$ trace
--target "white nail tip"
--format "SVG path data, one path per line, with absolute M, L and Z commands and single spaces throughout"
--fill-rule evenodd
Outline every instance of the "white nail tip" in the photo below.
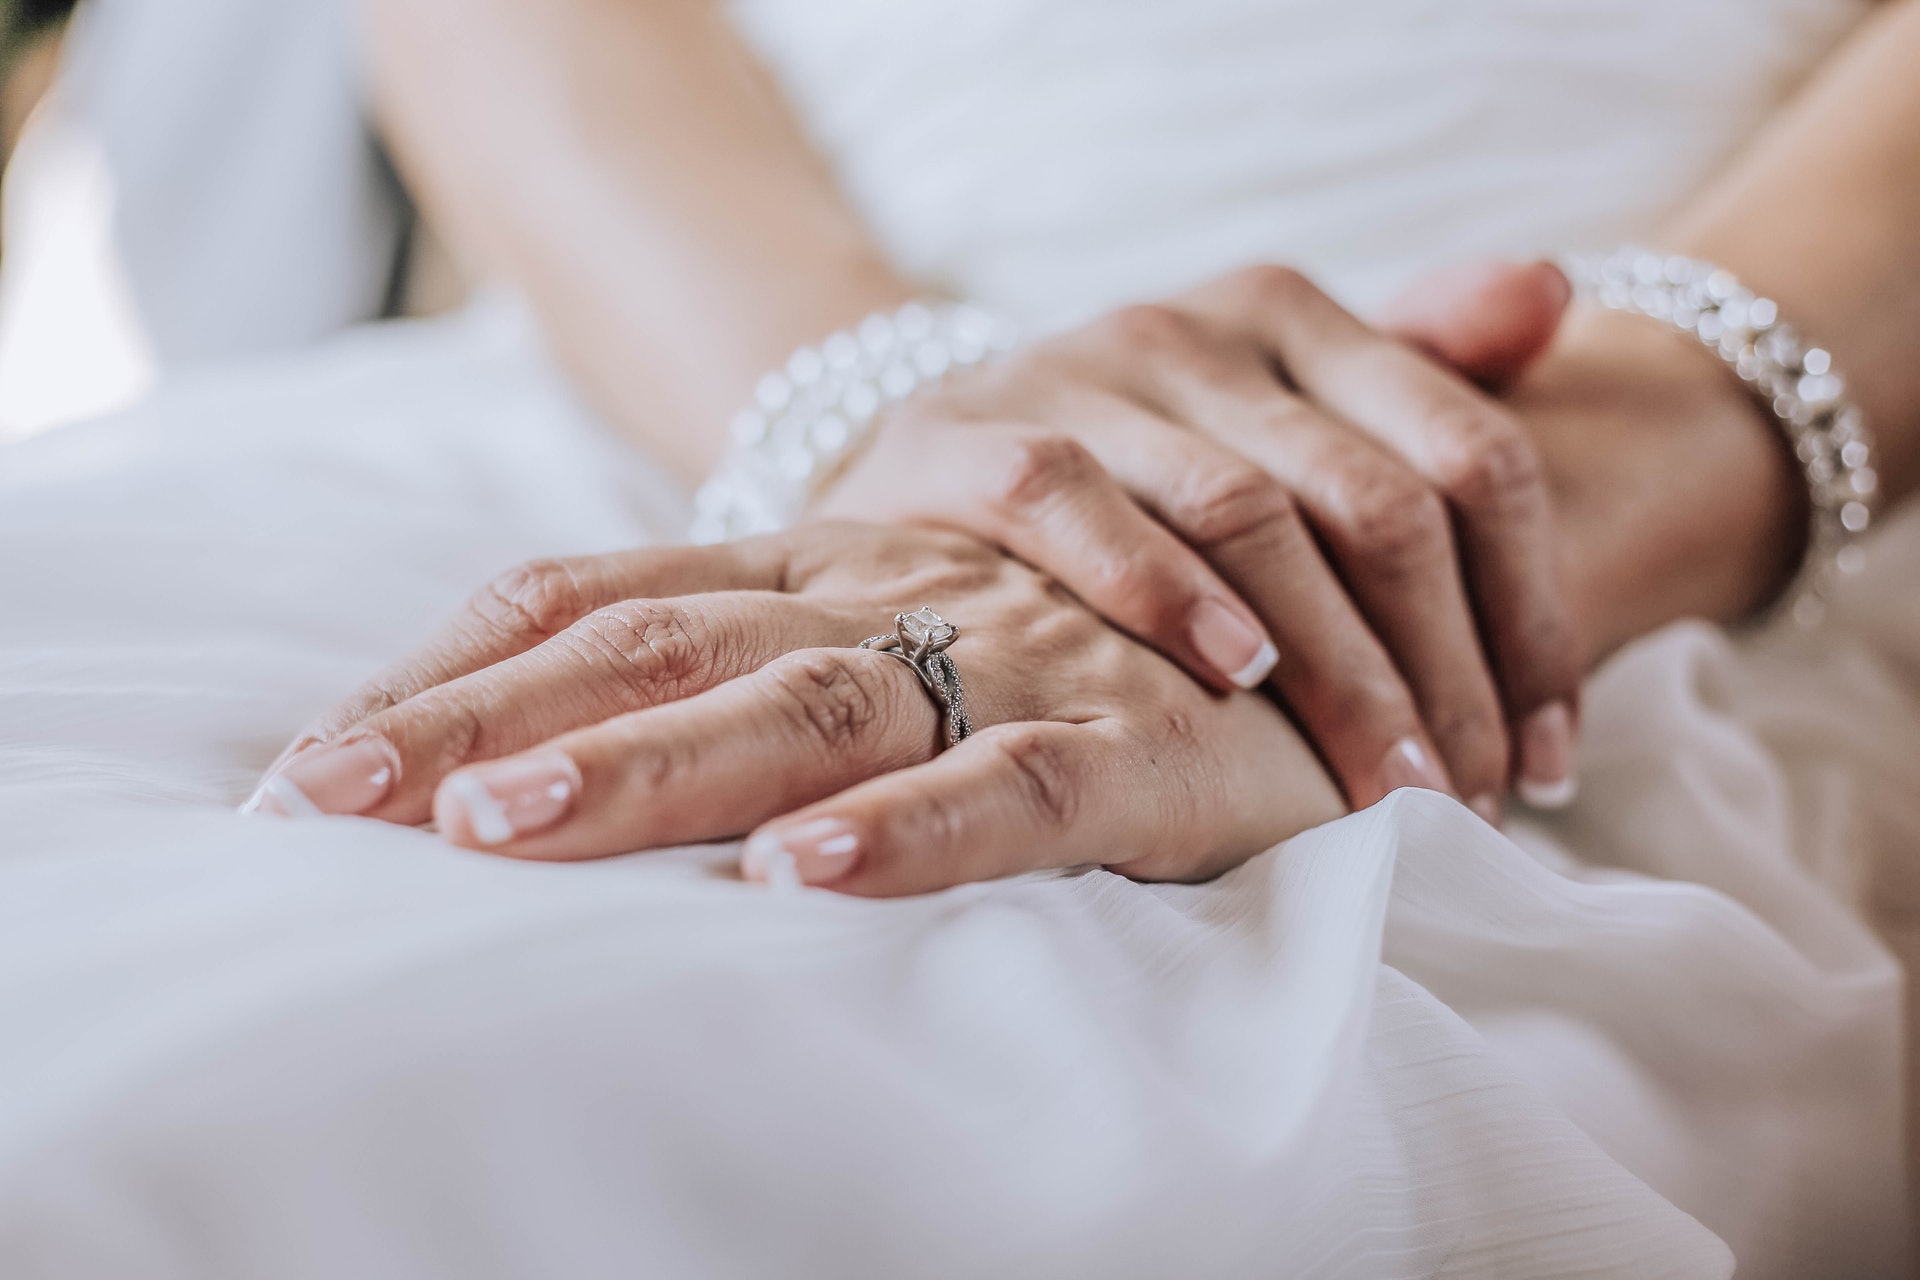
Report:
M 1433 771 L 1430 759 L 1418 741 L 1410 736 L 1401 739 L 1395 743 L 1394 750 L 1414 769 L 1422 774 L 1429 774 Z
M 1554 782 L 1543 782 L 1521 779 L 1516 784 L 1516 790 L 1522 800 L 1535 809 L 1556 810 L 1569 806 L 1577 795 L 1578 785 L 1575 777 L 1569 776 Z
M 768 890 L 778 893 L 789 893 L 797 891 L 803 887 L 793 855 L 772 833 L 762 833 L 751 838 L 743 851 L 741 867 L 746 878 L 762 880 Z
M 1231 682 L 1243 689 L 1251 689 L 1261 684 L 1277 665 L 1279 654 L 1274 644 L 1269 641 L 1264 643 L 1253 659 L 1244 667 L 1230 676 Z
M 267 799 L 271 799 L 286 816 L 297 818 L 313 818 L 325 815 L 292 780 L 282 775 L 276 775 L 265 780 L 253 800 L 248 803 L 253 807 L 249 812 L 259 810 Z
M 515 831 L 500 803 L 476 776 L 470 773 L 457 773 L 449 777 L 444 786 L 465 811 L 469 826 L 476 840 L 483 844 L 492 845 L 502 844 L 514 838 Z

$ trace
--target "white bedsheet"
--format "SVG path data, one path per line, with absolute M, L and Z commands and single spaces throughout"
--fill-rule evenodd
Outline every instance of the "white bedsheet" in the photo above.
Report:
M 660 1275 L 1726 1276 L 1737 1252 L 1743 1277 L 1893 1275 L 1903 1247 L 1898 969 L 1864 922 L 1888 860 L 1919 832 L 1920 541 L 1900 529 L 1818 653 L 1735 648 L 1706 628 L 1676 628 L 1625 653 L 1592 686 L 1583 798 L 1552 829 L 1518 824 L 1516 845 L 1441 796 L 1406 791 L 1200 887 L 1141 887 L 1101 872 L 1032 878 L 895 903 L 765 895 L 733 879 L 726 848 L 639 855 L 582 866 L 531 866 L 450 849 L 428 834 L 347 818 L 293 824 L 232 813 L 256 773 L 310 714 L 421 637 L 485 576 L 525 556 L 642 542 L 679 526 L 680 498 L 573 410 L 510 323 L 477 319 L 358 333 L 317 352 L 178 384 L 133 414 L 0 450 L 0 1273 L 12 1280 L 82 1277 L 574 1277 Z

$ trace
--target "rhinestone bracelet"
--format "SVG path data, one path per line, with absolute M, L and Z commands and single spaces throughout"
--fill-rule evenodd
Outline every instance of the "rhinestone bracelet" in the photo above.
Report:
M 1867 560 L 1861 541 L 1873 520 L 1878 487 L 1870 435 L 1860 410 L 1844 397 L 1844 384 L 1825 349 L 1808 345 L 1791 325 L 1779 320 L 1777 304 L 1744 288 L 1731 273 L 1701 261 L 1627 245 L 1604 253 L 1568 256 L 1561 264 L 1581 296 L 1604 307 L 1654 318 L 1691 335 L 1713 350 L 1765 404 L 1783 432 L 1803 470 L 1812 503 L 1806 553 L 1792 583 L 1765 616 L 1785 613 L 1801 626 L 1814 626 L 1824 617 L 1828 596 L 1839 578 L 1860 573 Z
M 689 541 L 708 544 L 779 530 L 796 523 L 809 503 L 871 437 L 880 409 L 944 379 L 950 372 L 978 364 L 1015 346 L 1018 336 L 1012 325 L 966 303 L 912 302 L 891 313 L 874 313 L 849 332 L 836 332 L 819 345 L 798 348 L 782 369 L 765 375 L 756 388 L 754 403 L 737 414 L 730 425 L 730 446 L 716 470 L 697 492 Z

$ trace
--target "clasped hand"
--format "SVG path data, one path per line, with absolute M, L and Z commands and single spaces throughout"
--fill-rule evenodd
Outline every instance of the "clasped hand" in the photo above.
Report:
M 724 547 L 650 550 L 528 565 L 485 588 L 441 637 L 345 702 L 289 748 L 252 802 L 266 812 L 360 814 L 408 824 L 433 819 L 452 842 L 535 859 L 580 858 L 748 834 L 747 874 L 873 895 L 908 893 L 1044 867 L 1099 863 L 1141 878 L 1204 879 L 1308 826 L 1405 785 L 1425 785 L 1489 803 L 1513 777 L 1510 726 L 1520 734 L 1523 775 L 1563 778 L 1580 662 L 1558 585 L 1545 484 L 1524 431 L 1483 392 L 1404 342 L 1364 327 L 1293 272 L 1241 272 L 1162 308 L 1135 308 L 898 409 L 822 509 L 894 524 L 821 523 Z M 1545 345 L 1564 299 L 1553 279 L 1527 272 L 1448 282 L 1404 309 L 1406 332 L 1487 380 L 1508 372 Z M 923 603 L 963 628 L 952 653 L 978 733 L 943 752 L 936 706 L 905 665 L 856 644 Z M 1505 328 L 1459 321 L 1475 302 L 1518 311 Z
M 651 550 L 526 565 L 483 590 L 440 639 L 353 698 L 266 786 L 264 804 L 419 823 L 431 815 L 449 840 L 529 858 L 571 859 L 734 836 L 765 824 L 747 869 L 869 895 L 903 894 L 1043 867 L 1099 862 L 1149 878 L 1205 878 L 1342 808 L 1306 746 L 1272 702 L 1251 694 L 1217 697 L 1157 654 L 1109 627 L 1052 581 L 974 539 L 946 532 L 820 523 L 795 532 L 717 547 Z M 926 600 L 965 623 L 949 654 L 963 671 L 976 734 L 943 752 L 936 707 L 908 667 L 857 642 L 887 627 L 900 602 Z

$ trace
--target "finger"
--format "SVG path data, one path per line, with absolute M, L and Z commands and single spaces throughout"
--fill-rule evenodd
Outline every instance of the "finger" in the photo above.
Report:
M 1424 351 L 1481 386 L 1499 389 L 1518 379 L 1550 346 L 1573 294 L 1564 272 L 1551 262 L 1517 263 L 1491 261 L 1444 268 L 1419 278 L 1385 308 L 1376 320 L 1379 328 Z
M 1168 704 L 1148 682 L 1121 713 L 1076 723 L 1019 720 L 984 730 L 928 763 L 886 774 L 763 826 L 746 842 L 741 867 L 748 878 L 783 887 L 811 883 L 862 896 L 896 896 L 1052 867 L 1101 864 L 1138 879 L 1195 880 L 1218 874 L 1285 838 L 1338 816 L 1341 801 L 1299 736 L 1276 726 L 1270 704 L 1240 696 L 1211 702 L 1203 733 L 1168 734 Z
M 1212 464 L 1226 469 L 1209 503 L 1251 481 L 1232 476 L 1251 462 L 1287 488 L 1412 694 L 1420 717 L 1455 787 L 1484 816 L 1494 819 L 1509 777 L 1508 736 L 1498 695 L 1468 601 L 1445 505 L 1422 478 L 1384 446 L 1325 415 L 1279 386 L 1272 374 L 1261 368 L 1205 372 L 1179 361 L 1135 366 L 1136 392 L 1177 420 L 1200 424 L 1238 457 Z M 1130 468 L 1147 480 L 1196 463 L 1190 444 L 1179 458 L 1154 459 Z M 1156 501 L 1174 510 L 1171 520 L 1205 524 L 1205 516 L 1179 507 L 1193 498 L 1165 492 Z M 1158 448 L 1156 440 L 1133 441 L 1116 432 L 1110 445 Z M 1374 740 L 1368 747 L 1376 759 L 1391 743 Z
M 1139 501 L 1199 552 L 1254 609 L 1273 635 L 1279 658 L 1269 679 L 1356 807 L 1365 807 L 1402 785 L 1458 793 L 1422 717 L 1418 701 L 1388 650 L 1332 569 L 1295 499 L 1278 479 L 1242 456 L 1197 431 L 1173 437 L 1121 429 L 1095 441 L 1100 459 Z
M 1393 448 L 1444 495 L 1456 517 L 1466 574 L 1518 749 L 1517 781 L 1523 797 L 1539 805 L 1565 804 L 1574 794 L 1574 714 L 1583 659 L 1561 585 L 1551 499 L 1536 451 L 1520 425 L 1498 405 L 1397 341 L 1372 332 L 1299 275 L 1281 268 L 1245 273 L 1233 286 L 1239 296 L 1202 301 L 1225 314 L 1238 314 L 1306 396 Z
M 917 434 L 916 447 L 925 451 L 930 431 L 951 445 L 942 457 L 942 482 L 936 494 L 883 493 L 849 485 L 835 495 L 836 510 L 857 510 L 872 518 L 939 522 L 961 528 L 1001 546 L 1055 578 L 1111 622 L 1155 647 L 1215 689 L 1252 688 L 1264 682 L 1279 654 L 1260 619 L 1200 555 L 1148 515 L 1082 443 L 1064 434 L 968 425 L 960 428 L 930 428 Z M 1174 436 L 1185 434 L 1116 398 L 1094 397 L 1080 407 L 1080 416 L 1105 428 L 1124 418 L 1138 431 Z
M 627 599 L 676 597 L 702 591 L 778 589 L 786 554 L 779 540 L 762 538 L 708 547 L 648 548 L 595 556 L 535 560 L 504 573 L 476 593 L 448 625 L 419 651 L 369 681 L 301 733 L 267 771 L 270 776 L 293 755 L 316 743 L 327 741 L 373 715 L 427 690 L 534 648 L 596 610 Z
M 928 760 L 938 748 L 939 722 L 934 706 L 907 665 L 885 654 L 853 648 L 790 652 L 757 671 L 678 703 L 628 714 L 556 738 L 522 754 L 458 771 L 442 781 L 432 808 L 441 833 L 457 844 L 534 859 L 577 859 L 738 835 L 770 817 L 802 807 L 869 778 Z
M 413 824 L 426 819 L 439 780 L 461 765 L 521 751 L 570 730 L 702 692 L 797 649 L 858 643 L 860 623 L 797 597 L 765 592 L 707 593 L 677 599 L 624 601 L 595 611 L 542 644 L 490 667 L 430 688 L 359 723 L 341 737 L 297 755 L 262 784 L 262 811 L 289 815 L 356 814 Z
M 1141 756 L 1113 720 L 1088 723 L 1022 722 L 981 731 L 928 763 L 878 777 L 754 832 L 743 852 L 743 874 L 779 887 L 801 882 L 868 897 L 912 894 L 1044 868 L 1105 861 L 1119 852 L 1172 840 L 1203 849 L 1212 835 L 1203 825 L 1170 823 L 1169 797 L 1182 791 L 1174 777 L 1186 760 L 1163 760 L 1152 785 L 1142 785 Z

